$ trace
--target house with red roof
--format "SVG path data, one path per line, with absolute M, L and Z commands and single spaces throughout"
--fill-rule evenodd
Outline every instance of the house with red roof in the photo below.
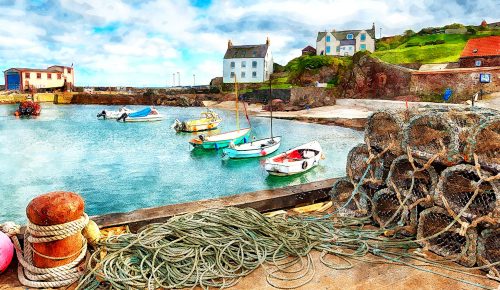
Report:
M 459 67 L 491 67 L 500 66 L 500 36 L 490 36 L 488 37 L 476 38 L 468 40 L 466 45 L 461 54 L 459 61 Z

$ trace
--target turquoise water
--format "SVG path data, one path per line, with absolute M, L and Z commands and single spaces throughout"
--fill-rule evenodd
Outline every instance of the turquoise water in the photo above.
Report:
M 17 222 L 25 222 L 25 207 L 32 198 L 42 193 L 58 190 L 73 191 L 81 194 L 86 199 L 86 212 L 92 215 L 114 212 L 127 212 L 135 209 L 232 195 L 247 192 L 315 181 L 345 175 L 346 156 L 351 147 L 362 141 L 362 133 L 350 129 L 284 120 L 274 120 L 274 133 L 283 136 L 280 152 L 312 140 L 318 140 L 324 149 L 326 157 L 318 167 L 302 175 L 284 178 L 268 176 L 258 159 L 221 161 L 220 152 L 212 151 L 192 150 L 187 141 L 197 135 L 176 132 L 169 128 L 175 118 L 193 118 L 198 116 L 202 108 L 157 107 L 159 111 L 166 116 L 166 121 L 147 123 L 120 123 L 110 120 L 96 120 L 96 114 L 104 108 L 115 109 L 117 107 L 43 104 L 42 115 L 36 119 L 16 119 L 10 114 L 16 109 L 14 105 L 0 105 L 0 221 L 13 220 Z M 265 138 L 269 133 L 269 119 L 255 117 L 251 119 L 255 135 Z M 226 131 L 235 129 L 234 112 L 217 110 L 224 120 L 220 129 Z M 241 116 L 241 124 L 247 121 Z

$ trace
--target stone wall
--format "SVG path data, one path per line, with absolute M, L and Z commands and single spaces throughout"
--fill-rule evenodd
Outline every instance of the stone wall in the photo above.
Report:
M 429 96 L 442 95 L 447 88 L 451 88 L 453 92 L 451 102 L 462 102 L 469 99 L 473 95 L 482 89 L 484 93 L 496 92 L 500 91 L 500 67 L 496 67 L 494 68 L 465 68 L 449 70 L 431 71 L 416 71 L 412 73 L 411 80 L 411 93 L 420 96 Z M 480 73 L 485 73 L 490 74 L 491 78 L 490 83 L 480 83 L 479 79 Z
M 240 99 L 250 103 L 265 103 L 269 100 L 270 90 L 268 89 L 263 89 L 259 90 L 256 90 L 242 94 L 240 97 Z M 272 98 L 275 99 L 280 99 L 284 101 L 285 102 L 289 102 L 290 100 L 290 89 L 272 89 Z
M 73 104 L 91 104 L 114 105 L 154 105 L 177 106 L 187 107 L 194 106 L 203 106 L 202 102 L 206 100 L 221 101 L 234 100 L 234 94 L 180 94 L 176 95 L 152 94 L 83 94 L 75 94 L 70 101 Z
M 290 103 L 291 105 L 299 107 L 300 109 L 324 106 L 335 105 L 336 100 L 335 95 L 335 91 L 331 89 L 326 88 L 310 87 L 299 87 L 291 89 L 290 98 Z
M 464 57 L 459 59 L 459 66 L 464 68 L 467 67 L 472 68 L 476 67 L 476 61 L 481 61 L 481 67 L 491 67 L 500 66 L 500 56 L 484 56 L 480 57 Z

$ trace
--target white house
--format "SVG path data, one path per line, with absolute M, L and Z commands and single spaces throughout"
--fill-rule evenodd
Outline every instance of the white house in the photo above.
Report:
M 332 31 L 318 32 L 316 47 L 316 55 L 338 55 L 343 56 L 348 55 L 352 56 L 357 51 L 365 51 L 375 52 L 375 26 L 374 23 L 371 29 L 358 30 Z
M 235 80 L 235 76 L 238 83 L 255 83 L 267 81 L 273 72 L 273 60 L 271 52 L 269 48 L 270 44 L 269 37 L 263 45 L 248 45 L 234 46 L 230 39 L 228 42 L 228 47 L 224 56 L 223 67 L 223 83 L 233 83 Z

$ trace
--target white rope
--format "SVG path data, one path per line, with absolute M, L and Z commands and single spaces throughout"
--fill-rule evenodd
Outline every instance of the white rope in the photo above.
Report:
M 39 288 L 56 288 L 70 285 L 78 280 L 83 274 L 83 270 L 80 266 L 86 255 L 87 249 L 87 240 L 82 235 L 82 247 L 76 252 L 64 257 L 53 257 L 41 254 L 33 249 L 32 244 L 61 240 L 81 232 L 87 224 L 90 218 L 85 213 L 80 219 L 63 224 L 48 226 L 40 226 L 28 222 L 24 236 L 24 250 L 22 249 L 19 241 L 17 235 L 20 231 L 20 227 L 14 223 L 10 222 L 0 225 L 0 229 L 12 239 L 19 262 L 18 269 L 18 278 L 21 284 L 28 287 Z M 65 265 L 51 268 L 40 268 L 33 266 L 33 255 L 34 253 L 47 259 L 56 260 L 68 259 L 77 256 L 73 261 Z

